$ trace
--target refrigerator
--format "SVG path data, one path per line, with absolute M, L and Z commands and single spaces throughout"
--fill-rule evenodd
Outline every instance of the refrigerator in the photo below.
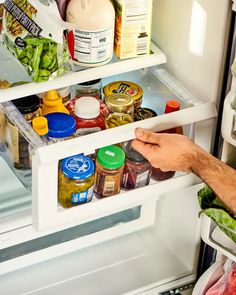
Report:
M 224 264 L 236 261 L 236 245 L 224 235 L 211 219 L 203 215 L 199 215 L 200 209 L 197 199 L 197 192 L 205 185 L 199 178 L 191 173 L 177 172 L 174 178 L 163 181 L 151 181 L 148 186 L 128 191 L 123 191 L 117 195 L 67 209 L 60 207 L 57 201 L 58 160 L 80 153 L 91 154 L 101 147 L 134 139 L 134 128 L 141 127 L 157 132 L 183 125 L 184 133 L 205 149 L 228 164 L 236 164 L 236 140 L 231 134 L 235 111 L 230 107 L 234 99 L 234 85 L 231 70 L 235 55 L 235 3 L 229 0 L 153 0 L 151 54 L 129 59 L 119 60 L 114 56 L 111 62 L 98 68 L 89 68 L 64 75 L 48 82 L 30 83 L 6 89 L 0 89 L 0 103 L 11 112 L 9 101 L 25 96 L 101 78 L 103 85 L 116 80 L 126 80 L 135 82 L 142 86 L 144 93 L 142 106 L 157 110 L 158 116 L 137 122 L 72 139 L 51 145 L 40 145 L 37 138 L 21 121 L 21 130 L 35 145 L 35 152 L 32 158 L 32 174 L 31 193 L 23 184 L 22 175 L 15 175 L 1 152 L 0 161 L 0 293 L 6 295 L 33 294 L 37 295 L 56 294 L 110 295 L 121 294 L 143 294 L 147 295 L 162 294 L 188 294 L 201 295 L 222 275 Z M 0 79 L 5 79 L 11 82 L 22 81 L 30 81 L 28 75 L 3 46 L 1 41 L 0 52 Z M 165 101 L 176 98 L 181 104 L 181 110 L 173 113 L 164 114 Z

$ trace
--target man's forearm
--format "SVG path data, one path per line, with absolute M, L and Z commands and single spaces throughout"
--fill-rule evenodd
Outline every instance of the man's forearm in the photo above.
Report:
M 200 149 L 196 153 L 192 162 L 191 170 L 201 178 L 205 182 L 211 187 L 216 194 L 231 211 L 236 215 L 236 171 L 219 160 L 211 155 Z

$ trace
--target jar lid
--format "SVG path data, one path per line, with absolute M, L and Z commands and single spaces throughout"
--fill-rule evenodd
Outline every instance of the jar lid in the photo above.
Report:
M 100 112 L 100 104 L 98 100 L 96 98 L 92 97 L 80 97 L 80 98 L 76 100 L 75 105 L 74 111 L 76 116 L 83 119 L 91 119 L 96 118 L 99 116 Z
M 131 141 L 129 141 L 125 143 L 124 142 L 123 147 L 124 151 L 126 155 L 126 158 L 133 162 L 144 163 L 148 162 L 143 156 L 131 147 Z
M 111 111 L 123 112 L 127 111 L 129 108 L 133 106 L 133 98 L 125 94 L 121 94 L 117 93 L 118 94 L 113 94 L 105 98 L 105 103 L 109 109 L 113 110 Z
M 123 150 L 120 147 L 113 145 L 105 147 L 104 147 L 98 150 L 97 159 L 100 164 L 105 168 L 110 169 L 115 169 L 119 168 L 124 164 L 125 158 L 125 154 Z
M 50 113 L 44 116 L 47 118 L 49 131 L 48 132 L 48 136 L 54 138 L 62 138 L 70 136 L 76 131 L 76 122 L 73 116 L 63 113 L 56 112 L 54 113 Z
M 48 129 L 48 123 L 47 118 L 43 117 L 36 117 L 34 118 L 33 118 L 32 122 L 32 126 L 35 131 L 39 136 L 43 136 L 47 134 L 49 130 Z
M 142 98 L 143 94 L 143 90 L 138 84 L 128 81 L 114 81 L 116 82 L 112 82 L 103 87 L 103 92 L 105 96 L 109 96 L 115 93 L 122 93 L 131 96 L 134 102 L 137 102 Z
M 165 113 L 167 113 L 174 112 L 180 110 L 180 103 L 178 101 L 174 100 L 169 100 L 169 102 L 168 100 L 166 104 Z
M 101 82 L 102 79 L 94 79 L 96 80 L 87 81 L 87 82 L 80 83 L 77 85 L 88 86 L 92 86 Z
M 153 110 L 152 109 L 139 107 L 140 108 L 135 108 L 134 113 L 134 121 L 138 121 L 150 118 L 157 116 L 157 113 Z
M 12 100 L 12 102 L 16 107 L 22 114 L 32 113 L 39 109 L 40 103 L 40 98 L 35 95 L 30 95 L 32 96 L 28 96 L 18 99 Z
M 81 155 L 74 156 L 63 159 L 61 165 L 61 169 L 63 174 L 67 177 L 74 180 L 83 180 L 92 176 L 94 172 L 94 164 L 92 160 L 88 157 L 85 156 L 81 154 Z

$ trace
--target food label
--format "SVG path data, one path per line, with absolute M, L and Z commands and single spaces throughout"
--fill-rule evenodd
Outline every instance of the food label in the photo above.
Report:
M 88 202 L 92 199 L 93 193 L 93 186 L 91 187 L 87 190 L 83 192 L 77 193 L 72 194 L 72 196 L 71 200 L 72 204 L 80 204 Z
M 74 60 L 75 60 L 81 63 L 88 63 L 93 64 L 103 62 L 107 60 L 111 57 L 113 45 L 113 28 L 108 28 L 108 29 L 101 31 L 92 32 L 79 30 L 78 29 L 74 30 Z
M 149 170 L 144 172 L 143 172 L 139 174 L 137 174 L 136 183 L 135 187 L 139 187 L 144 186 L 147 184 L 147 180 L 149 175 Z
M 114 192 L 117 181 L 119 181 L 118 177 L 116 176 L 106 176 L 105 179 L 103 191 L 103 195 L 105 196 L 106 195 L 112 195 Z
M 6 145 L 10 152 L 12 156 L 13 162 L 19 164 L 19 133 L 18 128 L 14 126 L 14 125 L 9 122 L 7 122 L 7 128 L 6 141 Z

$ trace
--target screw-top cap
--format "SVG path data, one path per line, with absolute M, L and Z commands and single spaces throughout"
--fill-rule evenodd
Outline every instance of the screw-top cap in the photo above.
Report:
M 31 95 L 31 96 L 24 97 L 19 99 L 12 100 L 12 102 L 16 107 L 22 114 L 32 113 L 39 109 L 40 102 L 39 98 L 35 95 Z
M 104 147 L 98 150 L 97 161 L 98 161 L 100 165 L 107 169 L 115 169 L 119 168 L 124 164 L 125 160 L 125 154 L 123 150 L 120 147 L 113 145 L 105 147 Z
M 70 95 L 70 88 L 69 87 L 65 87 L 63 88 L 57 89 L 58 95 L 62 98 L 63 98 Z
M 49 130 L 48 132 L 48 136 L 54 138 L 62 138 L 67 137 L 73 135 L 74 132 L 75 134 L 76 128 L 76 122 L 73 116 L 63 113 L 56 112 L 54 113 L 50 113 L 45 116 L 47 118 L 48 122 L 48 126 Z
M 165 113 L 167 113 L 174 112 L 180 110 L 180 106 L 181 106 L 179 102 L 175 100 L 169 100 L 169 102 L 168 100 L 166 104 Z
M 108 108 L 112 110 L 113 111 L 124 112 L 128 110 L 129 108 L 133 106 L 133 100 L 131 96 L 125 94 L 121 94 L 117 93 L 119 94 L 114 94 L 109 96 L 105 98 L 105 102 Z
M 71 179 L 76 180 L 83 180 L 93 175 L 94 171 L 94 164 L 92 160 L 88 157 L 85 156 L 81 154 L 81 155 L 74 156 L 63 159 L 61 165 L 61 169 L 64 175 Z
M 39 136 L 43 136 L 47 134 L 48 132 L 48 122 L 46 118 L 44 117 L 35 117 L 32 121 L 32 126 L 35 131 Z
M 80 83 L 77 85 L 88 86 L 92 86 L 101 82 L 101 79 L 94 79 L 96 80 L 87 81 L 87 82 Z
M 100 104 L 98 100 L 96 98 L 92 97 L 80 97 L 80 98 L 76 100 L 75 105 L 75 110 L 74 108 L 75 114 L 76 116 L 83 119 L 92 119 L 98 117 L 100 113 Z

